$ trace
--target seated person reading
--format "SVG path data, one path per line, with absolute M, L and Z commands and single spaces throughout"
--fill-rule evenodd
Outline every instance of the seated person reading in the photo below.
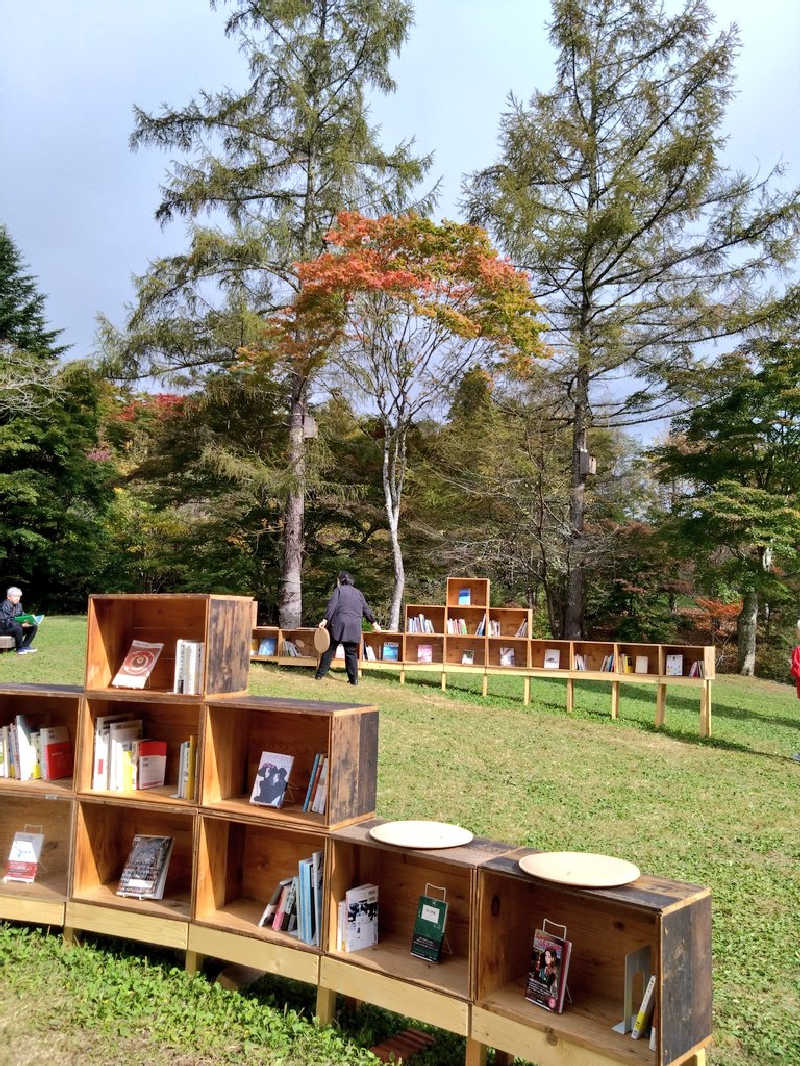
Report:
M 13 637 L 17 654 L 33 653 L 38 650 L 30 646 L 37 633 L 38 625 L 44 616 L 27 615 L 23 611 L 21 604 L 21 589 L 14 587 L 7 589 L 6 598 L 0 605 L 0 635 L 9 635 Z

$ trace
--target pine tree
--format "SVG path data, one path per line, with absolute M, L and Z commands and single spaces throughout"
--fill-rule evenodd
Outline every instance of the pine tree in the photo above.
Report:
M 558 52 L 556 84 L 549 93 L 536 92 L 527 106 L 513 97 L 501 123 L 502 156 L 497 164 L 473 176 L 466 189 L 470 217 L 487 224 L 514 261 L 530 271 L 534 292 L 548 314 L 560 402 L 567 406 L 572 438 L 570 499 L 563 540 L 569 581 L 563 636 L 582 635 L 585 605 L 585 570 L 592 547 L 585 521 L 588 463 L 587 439 L 592 426 L 628 426 L 676 411 L 675 399 L 689 399 L 709 341 L 731 337 L 767 315 L 759 281 L 793 256 L 799 227 L 798 194 L 771 192 L 773 174 L 753 178 L 726 170 L 720 161 L 724 140 L 720 127 L 733 89 L 733 60 L 738 45 L 735 27 L 712 36 L 712 19 L 705 0 L 687 0 L 676 14 L 667 16 L 662 4 L 643 0 L 554 0 L 550 37 Z
M 236 39 L 249 65 L 250 83 L 244 91 L 203 91 L 184 108 L 151 115 L 137 109 L 132 146 L 152 145 L 185 153 L 186 161 L 173 163 L 156 216 L 164 223 L 179 217 L 190 219 L 187 253 L 158 261 L 139 282 L 137 305 L 124 339 L 106 327 L 106 338 L 118 359 L 139 374 L 192 377 L 232 364 L 238 348 L 257 339 L 260 317 L 289 301 L 298 284 L 294 264 L 321 253 L 324 235 L 340 210 L 356 207 L 374 214 L 403 204 L 431 161 L 413 156 L 409 142 L 387 152 L 379 146 L 378 131 L 369 125 L 366 97 L 370 90 L 393 91 L 388 64 L 406 38 L 412 11 L 406 0 L 233 0 L 225 32 Z M 301 625 L 305 494 L 308 475 L 306 443 L 310 391 L 317 367 L 286 360 L 282 366 L 288 424 L 286 463 L 288 472 L 282 531 L 281 625 Z M 212 215 L 219 224 L 200 225 L 202 214 Z

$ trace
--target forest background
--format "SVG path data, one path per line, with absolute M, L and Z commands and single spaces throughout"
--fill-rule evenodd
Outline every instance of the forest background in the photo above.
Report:
M 81 613 L 89 592 L 213 591 L 252 594 L 265 621 L 317 622 L 340 568 L 350 569 L 383 622 L 397 616 L 399 601 L 438 602 L 448 573 L 491 577 L 494 602 L 533 606 L 534 634 L 718 644 L 721 667 L 785 679 L 800 594 L 800 387 L 796 292 L 791 271 L 798 243 L 798 198 L 777 170 L 748 176 L 725 168 L 724 120 L 734 83 L 737 36 L 697 0 L 676 7 L 619 0 L 555 1 L 549 20 L 556 72 L 529 100 L 510 99 L 500 122 L 498 157 L 463 179 L 462 223 L 428 224 L 438 193 L 430 162 L 409 140 L 391 148 L 368 120 L 367 97 L 394 89 L 388 66 L 413 29 L 411 6 L 398 0 L 251 2 L 222 3 L 230 39 L 248 63 L 249 83 L 236 91 L 209 84 L 188 104 L 135 114 L 133 145 L 162 147 L 173 161 L 161 191 L 158 218 L 187 228 L 184 249 L 140 268 L 135 300 L 120 327 L 101 319 L 98 358 L 76 359 L 46 320 L 43 295 L 11 231 L 0 231 L 0 583 L 21 585 L 29 609 Z M 385 268 L 379 285 L 367 284 L 351 245 L 325 241 L 343 209 L 367 218 L 416 212 L 412 234 L 371 230 L 364 242 Z M 496 249 L 528 278 L 531 302 L 500 305 L 497 288 L 483 286 Z M 308 292 L 321 276 L 327 287 L 309 319 Z M 332 284 L 325 256 L 349 267 Z M 384 280 L 399 268 L 413 275 L 413 284 Z

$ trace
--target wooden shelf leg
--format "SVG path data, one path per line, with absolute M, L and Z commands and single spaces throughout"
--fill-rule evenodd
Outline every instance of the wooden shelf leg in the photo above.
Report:
M 684 1066 L 707 1066 L 707 1053 L 705 1048 L 697 1050 L 694 1055 L 685 1061 Z
M 441 675 L 441 687 L 442 691 L 446 691 L 447 681 L 447 674 L 443 671 Z
M 512 1066 L 515 1058 L 513 1054 L 495 1049 L 494 1062 L 494 1066 Z
M 700 707 L 700 737 L 710 737 L 711 733 L 711 695 L 710 682 L 705 679 L 702 684 Z
M 574 678 L 568 678 L 566 684 L 566 710 L 567 714 L 572 714 L 574 709 Z
M 336 1003 L 336 991 L 319 986 L 317 990 L 315 1018 L 318 1025 L 330 1025 L 333 1021 L 335 1017 Z
M 656 714 L 655 719 L 655 727 L 660 728 L 664 725 L 666 705 L 666 683 L 658 683 L 657 688 Z
M 482 693 L 483 697 L 488 697 L 488 675 L 484 673 L 482 680 Z
M 406 673 L 404 668 L 401 668 L 399 672 L 399 684 L 404 685 L 406 680 Z
M 204 956 L 196 952 L 187 949 L 185 953 L 185 969 L 188 974 L 196 974 L 202 970 Z
M 465 1066 L 486 1066 L 488 1048 L 477 1041 L 468 1037 L 466 1043 Z
M 62 937 L 65 947 L 71 947 L 76 946 L 79 942 L 77 930 L 72 927 L 64 926 L 62 932 Z
M 523 679 L 523 704 L 527 706 L 530 704 L 530 680 L 531 680 L 529 676 L 525 676 Z
M 614 680 L 611 684 L 611 719 L 617 719 L 619 714 L 619 682 Z

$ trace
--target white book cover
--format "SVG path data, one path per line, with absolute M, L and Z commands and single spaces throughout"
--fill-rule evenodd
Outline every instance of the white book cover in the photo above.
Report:
M 178 639 L 176 645 L 174 664 L 173 683 L 173 693 L 182 693 L 184 682 L 184 639 Z
M 556 648 L 546 648 L 544 652 L 543 667 L 546 669 L 560 669 L 560 649 Z
M 346 923 L 344 937 L 347 951 L 355 951 L 373 946 L 378 943 L 378 886 L 374 884 L 365 884 L 347 891 L 345 896 L 346 908 Z
M 109 753 L 108 760 L 109 766 L 108 791 L 123 791 L 123 780 L 122 745 L 141 738 L 142 734 L 142 719 L 110 723 L 109 731 Z
M 9 743 L 8 730 L 8 726 L 3 726 L 0 730 L 0 777 L 9 778 L 9 770 L 8 747 Z
M 666 656 L 665 669 L 666 676 L 682 676 L 683 672 L 683 654 L 669 654 Z
M 311 809 L 314 813 L 324 814 L 327 800 L 327 785 L 329 770 L 329 761 L 328 756 L 324 756 L 316 789 L 315 796 Z
M 196 645 L 196 654 L 195 687 L 195 695 L 200 693 L 204 690 L 205 676 L 205 644 L 199 641 Z
M 187 798 L 189 774 L 189 740 L 183 742 L 181 749 L 181 764 L 179 780 L 179 798 Z
M 8 857 L 5 875 L 2 879 L 6 882 L 15 881 L 26 883 L 32 883 L 35 879 L 44 839 L 43 834 L 24 831 L 17 831 L 14 836 Z
M 250 803 L 276 807 L 282 806 L 295 756 L 289 754 L 266 752 L 262 752 L 250 799 Z
M 345 942 L 344 930 L 347 919 L 347 905 L 345 900 L 341 900 L 337 905 L 337 927 L 336 950 L 342 952 L 347 950 Z
M 155 643 L 133 640 L 120 668 L 115 675 L 111 682 L 111 686 L 133 689 L 144 689 L 146 683 L 157 662 L 164 645 L 160 643 Z
M 17 778 L 23 781 L 31 780 L 34 775 L 36 763 L 36 752 L 32 736 L 32 732 L 24 716 L 18 715 L 15 720 L 16 724 L 16 735 L 17 749 L 19 760 L 17 766 Z
M 114 722 L 126 721 L 130 719 L 130 715 L 115 715 L 95 718 L 95 729 L 92 789 L 96 791 L 104 791 L 108 789 L 109 774 L 108 759 L 108 740 L 110 724 Z
M 647 655 L 637 655 L 635 661 L 635 673 L 646 674 L 649 672 L 649 661 Z

